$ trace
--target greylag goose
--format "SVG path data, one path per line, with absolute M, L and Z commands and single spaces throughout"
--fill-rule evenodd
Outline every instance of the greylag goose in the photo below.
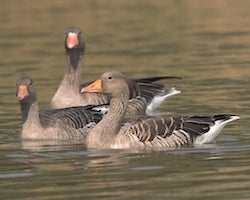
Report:
M 80 94 L 79 89 L 81 85 L 83 58 L 85 47 L 85 42 L 82 36 L 80 29 L 75 27 L 71 27 L 66 31 L 65 46 L 67 61 L 67 66 L 66 71 L 64 77 L 59 86 L 51 102 L 52 108 L 63 108 L 75 106 L 93 105 L 97 105 L 104 104 L 108 102 L 107 96 L 103 94 L 97 93 L 93 94 L 89 93 Z M 163 76 L 161 77 L 152 77 L 140 79 L 128 79 L 129 83 L 130 93 L 131 98 L 138 96 L 142 96 L 146 98 L 147 102 L 147 112 L 150 113 L 160 105 L 166 98 L 181 92 L 173 88 L 167 89 L 161 84 L 155 82 L 163 79 L 172 78 L 176 78 L 181 79 L 178 77 L 171 77 Z
M 110 105 L 108 113 L 103 118 L 89 133 L 86 139 L 86 144 L 88 148 L 108 149 L 116 148 L 120 149 L 129 148 L 139 148 L 152 149 L 163 148 L 168 149 L 185 147 L 203 144 L 212 141 L 224 127 L 228 123 L 239 118 L 238 116 L 234 115 L 193 116 L 181 117 L 157 116 L 152 117 L 146 116 L 128 121 L 123 124 L 123 119 L 129 99 L 129 90 L 126 77 L 118 72 L 105 72 L 100 78 L 90 85 L 82 89 L 82 92 L 101 92 L 107 94 L 110 98 Z
M 16 95 L 20 103 L 22 116 L 22 122 L 21 139 L 60 139 L 64 140 L 73 139 L 84 139 L 90 127 L 88 125 L 92 122 L 96 123 L 102 119 L 103 115 L 102 113 L 92 110 L 91 106 L 80 107 L 73 107 L 62 109 L 54 109 L 43 112 L 39 112 L 37 98 L 33 82 L 30 78 L 25 77 L 18 80 L 16 84 L 17 86 L 17 91 Z

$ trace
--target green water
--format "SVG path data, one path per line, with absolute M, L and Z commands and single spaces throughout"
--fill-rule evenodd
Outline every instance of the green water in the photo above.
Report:
M 249 1 L 219 0 L 221 1 L 147 0 L 121 1 L 111 0 L 34 1 L 28 0 L 5 1 L 1 2 L 0 13 L 0 164 L 0 199 L 175 199 L 250 199 L 250 156 L 250 133 L 249 129 L 250 99 L 250 22 Z M 174 80 L 163 82 L 167 85 L 174 86 L 183 92 L 171 98 L 161 107 L 161 111 L 167 111 L 173 114 L 208 114 L 231 113 L 240 115 L 241 119 L 231 123 L 222 131 L 215 143 L 192 149 L 155 152 L 97 151 L 88 151 L 82 146 L 43 146 L 38 148 L 35 144 L 23 144 L 19 139 L 21 124 L 20 108 L 15 96 L 15 81 L 22 76 L 30 76 L 35 82 L 41 111 L 49 108 L 50 101 L 64 73 L 66 62 L 63 43 L 66 28 L 73 25 L 80 27 L 86 39 L 86 51 L 84 59 L 84 81 L 94 80 L 104 71 L 118 70 L 132 77 L 139 77 L 163 75 L 181 76 L 183 80 Z

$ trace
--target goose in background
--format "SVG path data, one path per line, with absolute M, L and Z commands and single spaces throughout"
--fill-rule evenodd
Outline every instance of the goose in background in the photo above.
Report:
M 63 108 L 75 106 L 98 105 L 108 103 L 108 96 L 100 93 L 89 93 L 79 94 L 79 88 L 90 83 L 83 84 L 81 87 L 82 69 L 84 58 L 83 60 L 85 49 L 85 42 L 81 33 L 80 29 L 76 27 L 71 27 L 66 31 L 65 46 L 66 55 L 67 63 L 66 70 L 63 79 L 60 84 L 55 94 L 52 99 L 51 104 L 52 108 Z M 158 77 L 152 77 L 137 79 L 127 79 L 130 90 L 130 98 L 134 98 L 137 96 L 141 96 L 145 98 L 147 102 L 147 107 L 146 112 L 150 113 L 158 107 L 167 98 L 180 92 L 173 87 L 168 89 L 162 84 L 155 82 L 165 79 L 173 78 L 180 79 L 179 77 L 167 76 L 162 76 Z
M 158 116 L 146 116 L 134 119 L 124 122 L 124 117 L 128 103 L 130 94 L 127 78 L 122 74 L 118 72 L 105 72 L 98 80 L 82 89 L 81 92 L 99 92 L 107 94 L 110 99 L 110 105 L 108 113 L 103 118 L 96 126 L 93 126 L 86 139 L 86 144 L 88 148 L 105 149 L 126 149 L 130 148 L 155 149 L 170 149 L 193 146 L 211 142 L 219 134 L 226 124 L 239 118 L 238 116 L 234 115 L 224 114 L 208 116 L 191 116 L 171 117 L 166 115 Z
M 85 139 L 89 129 L 92 122 L 98 123 L 103 117 L 103 113 L 91 109 L 93 106 L 85 106 L 72 107 L 61 109 L 54 109 L 43 112 L 39 112 L 37 98 L 35 89 L 33 81 L 30 78 L 24 77 L 18 80 L 16 84 L 17 88 L 16 95 L 20 104 L 22 116 L 22 122 L 21 139 L 30 139 L 32 140 L 37 139 L 42 140 L 47 139 L 70 140 L 68 139 L 76 140 L 77 144 L 80 140 L 78 139 Z

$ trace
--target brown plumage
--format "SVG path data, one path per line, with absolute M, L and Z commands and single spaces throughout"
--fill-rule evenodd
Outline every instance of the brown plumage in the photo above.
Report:
M 102 119 L 103 115 L 99 112 L 92 110 L 92 106 L 88 106 L 84 107 L 83 106 L 66 108 L 64 109 L 54 109 L 43 112 L 39 112 L 36 94 L 33 81 L 29 78 L 23 78 L 17 80 L 17 92 L 16 94 L 21 107 L 22 117 L 22 123 L 21 138 L 26 139 L 62 139 L 60 140 L 76 139 L 76 143 L 80 143 L 80 139 L 85 139 L 89 129 L 89 126 L 85 126 L 93 122 L 97 123 Z
M 212 141 L 227 123 L 240 117 L 233 115 L 196 116 L 176 117 L 162 116 L 148 117 L 146 116 L 128 121 L 124 124 L 123 119 L 127 108 L 130 92 L 127 82 L 127 78 L 122 74 L 118 72 L 106 72 L 96 81 L 92 84 L 84 88 L 83 91 L 88 92 L 101 92 L 106 94 L 111 98 L 109 112 L 104 117 L 89 133 L 86 140 L 87 147 L 92 148 L 106 149 L 113 148 L 142 148 L 149 149 L 166 148 L 164 149 L 179 148 L 201 144 Z
M 80 94 L 79 89 L 88 83 L 81 85 L 83 59 L 85 48 L 85 42 L 82 36 L 80 29 L 73 27 L 68 29 L 66 33 L 65 44 L 65 49 L 66 53 L 67 63 L 66 71 L 64 77 L 59 86 L 51 102 L 51 106 L 54 108 L 63 108 L 75 106 L 94 105 L 98 105 L 108 103 L 108 99 L 107 95 L 102 94 L 98 93 L 88 93 Z M 134 98 L 137 96 L 141 96 L 145 98 L 149 109 L 147 110 L 152 111 L 157 107 L 168 97 L 181 92 L 174 89 L 176 88 L 165 89 L 164 85 L 155 82 L 163 79 L 172 78 L 180 78 L 176 77 L 171 77 L 163 76 L 161 77 L 152 77 L 140 79 L 127 79 L 129 84 L 130 92 L 130 98 Z M 160 96 L 161 101 L 158 103 L 153 102 L 153 107 L 151 103 L 155 96 Z

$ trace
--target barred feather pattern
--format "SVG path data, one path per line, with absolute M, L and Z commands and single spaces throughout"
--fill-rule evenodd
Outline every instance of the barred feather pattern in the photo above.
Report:
M 51 102 L 51 107 L 57 109 L 61 108 L 65 108 L 74 106 L 97 105 L 109 103 L 109 99 L 106 94 L 92 93 L 86 93 L 80 94 L 79 89 L 89 84 L 90 83 L 85 83 L 81 85 L 82 70 L 84 57 L 85 47 L 85 41 L 80 29 L 76 27 L 70 27 L 66 32 L 66 37 L 64 42 L 65 46 L 65 50 L 67 59 L 67 67 L 63 79 L 60 84 Z M 144 97 L 146 100 L 148 106 L 155 96 L 164 93 L 165 89 L 163 84 L 155 83 L 157 81 L 170 78 L 181 79 L 178 77 L 159 76 L 161 77 L 151 77 L 139 79 L 128 79 L 128 83 L 130 90 L 130 99 L 135 98 L 138 96 Z M 74 33 L 77 35 L 78 43 L 74 46 L 72 48 L 68 48 L 67 43 L 67 39 L 70 33 Z M 141 110 L 136 114 L 140 115 L 142 111 Z M 126 116 L 129 116 L 129 112 Z M 135 109 L 134 114 L 135 116 Z
M 129 78 L 126 80 L 129 87 L 130 93 L 130 97 L 129 95 L 129 99 L 138 98 L 138 96 L 145 98 L 147 104 L 149 104 L 156 95 L 164 93 L 166 89 L 164 85 L 159 83 L 155 83 L 155 81 L 164 80 L 164 79 L 173 78 L 178 78 L 179 80 L 179 77 L 171 77 L 164 76 L 160 77 L 151 77 L 139 79 L 135 79 Z M 82 95 L 89 95 L 89 99 L 93 98 L 92 106 L 93 105 L 104 104 L 109 102 L 110 99 L 106 95 L 98 93 L 82 93 Z M 93 82 L 87 82 L 82 84 L 81 84 L 80 88 L 86 87 L 88 85 L 92 83 Z M 87 98 L 84 98 L 85 101 L 87 101 Z M 84 105 L 88 105 L 91 103 L 87 104 L 84 103 Z M 97 99 L 100 98 L 102 99 Z
M 140 96 L 135 97 L 137 98 L 133 98 L 129 100 L 125 116 L 124 118 L 127 119 L 129 119 L 140 116 L 144 116 L 145 114 L 147 104 L 145 98 L 144 98 Z
M 110 110 L 105 116 L 88 135 L 86 144 L 90 148 L 143 148 L 150 149 L 165 148 L 169 149 L 176 148 L 181 148 L 209 142 L 216 137 L 226 124 L 239 118 L 238 116 L 224 114 L 226 115 L 201 116 L 197 115 L 187 116 L 171 117 L 166 115 L 158 116 L 145 116 L 127 120 L 124 120 L 124 112 L 126 111 L 129 100 L 129 89 L 126 77 L 119 72 L 106 72 L 101 75 L 102 90 L 110 95 L 111 99 L 110 104 Z M 88 89 L 93 91 L 97 91 L 92 84 Z
M 103 117 L 103 113 L 92 109 L 96 106 L 84 106 L 73 107 L 61 109 L 55 109 L 42 112 L 39 112 L 35 90 L 33 82 L 30 78 L 20 78 L 17 83 L 17 95 L 20 103 L 22 114 L 22 119 L 23 123 L 22 127 L 21 136 L 24 139 L 59 139 L 63 140 L 72 139 L 85 139 L 90 129 L 89 123 L 98 123 Z M 81 142 L 76 140 L 76 143 Z
M 44 112 L 40 112 L 39 116 L 40 118 L 41 124 L 44 128 L 55 125 L 56 124 L 61 124 L 75 129 L 79 129 L 84 127 L 87 123 L 93 122 L 97 123 L 102 119 L 103 115 L 101 112 L 93 110 L 90 106 L 80 106 L 78 107 L 73 107 L 62 109 L 57 109 L 51 110 Z
M 122 127 L 117 139 L 116 142 L 119 141 L 119 137 L 125 137 L 121 140 L 125 141 L 126 140 L 128 141 L 122 143 L 118 142 L 117 148 L 125 148 L 123 144 L 129 143 L 133 145 L 130 146 L 134 146 L 135 137 L 136 138 L 138 145 L 144 148 L 178 148 L 192 145 L 193 141 L 193 137 L 185 131 L 179 128 L 178 124 L 174 120 L 173 118 L 167 117 L 149 117 L 151 118 L 142 119 L 142 118 L 125 123 Z
M 129 98 L 130 98 L 128 109 L 126 111 L 125 117 L 126 119 L 138 116 L 145 115 L 146 113 L 147 107 L 151 102 L 156 95 L 160 95 L 165 93 L 169 89 L 165 89 L 164 85 L 152 82 L 153 81 L 157 81 L 162 79 L 169 78 L 170 77 L 148 77 L 150 78 L 138 79 L 127 79 L 128 87 L 129 85 L 130 94 Z M 101 93 L 82 93 L 82 105 L 87 105 L 91 104 L 94 105 L 107 104 L 111 101 L 110 100 L 109 96 Z M 81 88 L 91 83 L 89 82 L 90 83 L 85 83 L 81 85 Z
M 147 117 L 135 119 L 129 121 L 122 125 L 122 126 L 113 145 L 110 146 L 113 148 L 129 148 L 138 147 L 147 149 L 154 148 L 164 148 L 171 149 L 187 147 L 195 145 L 195 141 L 198 136 L 207 134 L 211 128 L 215 126 L 216 122 L 222 121 L 218 123 L 225 124 L 238 118 L 238 116 L 232 115 L 223 115 L 203 116 L 193 115 L 195 116 L 173 117 L 165 116 Z

